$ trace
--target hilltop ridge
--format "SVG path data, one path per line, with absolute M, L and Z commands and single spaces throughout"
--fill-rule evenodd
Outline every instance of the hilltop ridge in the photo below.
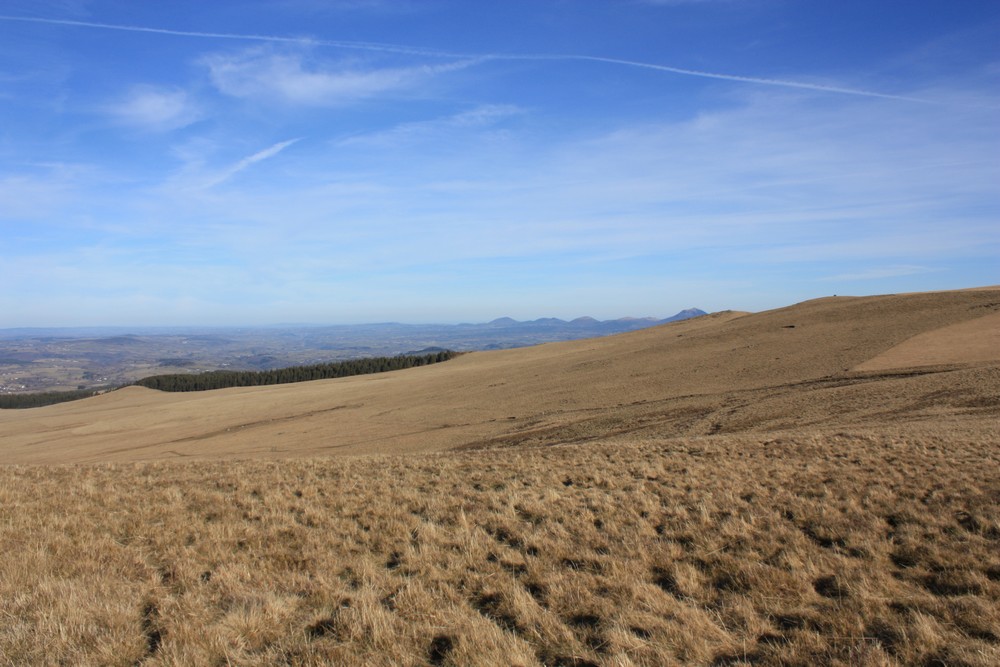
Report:
M 862 424 L 876 416 L 885 423 L 937 418 L 979 418 L 998 414 L 994 397 L 1000 386 L 996 357 L 966 363 L 958 346 L 948 362 L 906 363 L 919 368 L 866 370 L 862 365 L 916 336 L 973 321 L 994 325 L 993 315 L 1000 310 L 1000 290 L 985 290 L 863 297 L 826 297 L 760 313 L 722 312 L 613 336 L 470 354 L 441 365 L 375 377 L 311 382 L 299 385 L 222 390 L 199 396 L 168 396 L 135 387 L 75 403 L 0 415 L 0 463 L 26 463 L 218 457 L 276 457 L 340 454 L 428 452 L 456 448 L 559 444 L 638 435 L 665 437 L 785 429 L 799 426 Z
M 1000 614 L 1000 400 L 1000 289 L 948 293 L 822 298 L 763 313 L 722 312 L 614 336 L 463 355 L 446 363 L 374 376 L 179 395 L 132 387 L 83 401 L 22 411 L 0 411 L 0 464 L 0 475 L 0 607 L 10 621 L 0 626 L 0 654 L 19 664 L 477 665 L 533 667 L 619 665 L 998 665 Z

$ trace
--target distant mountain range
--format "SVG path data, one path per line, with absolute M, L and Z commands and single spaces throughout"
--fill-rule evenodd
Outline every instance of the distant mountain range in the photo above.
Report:
M 498 318 L 484 324 L 474 325 L 457 325 L 463 327 L 479 327 L 494 330 L 510 329 L 519 331 L 536 330 L 550 331 L 559 329 L 578 333 L 583 330 L 594 335 L 602 335 L 625 332 L 700 316 L 708 313 L 697 308 L 690 308 L 664 319 L 627 317 L 603 321 L 587 316 L 579 317 L 569 321 L 556 318 L 542 318 L 526 321 L 520 321 L 507 317 Z
M 423 354 L 445 350 L 461 351 L 494 350 L 622 333 L 703 315 L 703 311 L 692 307 L 666 319 L 629 318 L 601 321 L 586 316 L 568 321 L 551 317 L 522 322 L 506 317 L 478 324 L 412 324 L 390 323 L 322 326 L 278 325 L 270 327 L 186 328 L 139 328 L 107 327 L 52 329 L 0 329 L 0 393 L 81 389 L 122 385 L 150 375 L 211 370 L 264 370 L 353 359 L 411 353 Z
M 125 327 L 121 326 L 0 328 L 0 339 L 47 338 L 99 340 L 106 344 L 129 345 L 141 343 L 141 336 L 183 336 L 190 340 L 196 336 L 209 340 L 228 334 L 242 335 L 251 332 L 280 330 L 290 332 L 355 330 L 361 332 L 369 332 L 374 330 L 419 329 L 474 331 L 478 330 L 494 332 L 508 330 L 512 332 L 545 331 L 551 333 L 559 330 L 573 333 L 573 338 L 579 338 L 581 332 L 588 332 L 584 335 L 601 335 L 624 332 L 691 318 L 707 314 L 702 309 L 690 308 L 664 319 L 627 317 L 611 320 L 600 320 L 587 316 L 579 317 L 569 321 L 556 318 L 541 318 L 534 320 L 520 321 L 507 317 L 501 317 L 486 323 L 440 324 L 409 324 L 394 322 L 363 324 L 332 325 L 291 323 L 262 326 L 229 327 L 225 326 L 157 326 Z
M 551 317 L 525 321 L 519 321 L 509 317 L 501 317 L 485 323 L 439 324 L 418 324 L 388 323 L 289 328 L 285 335 L 301 336 L 308 344 L 320 349 L 345 349 L 352 344 L 357 346 L 355 353 L 421 353 L 446 349 L 461 351 L 506 349 L 544 343 L 604 336 L 631 331 L 705 315 L 705 311 L 690 307 L 666 319 L 628 317 L 603 321 L 584 316 L 569 321 Z M 408 346 L 392 350 L 392 344 Z M 337 341 L 331 348 L 328 341 Z
M 695 308 L 688 308 L 666 319 L 628 317 L 611 320 L 599 320 L 585 315 L 569 321 L 557 318 L 542 318 L 526 321 L 519 321 L 505 316 L 486 323 L 477 324 L 441 325 L 432 327 L 443 339 L 451 339 L 450 349 L 500 349 L 541 343 L 603 336 L 631 331 L 705 315 L 705 311 Z

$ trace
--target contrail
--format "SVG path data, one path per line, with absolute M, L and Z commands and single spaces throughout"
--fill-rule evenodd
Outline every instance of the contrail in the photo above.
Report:
M 570 54 L 471 54 L 442 51 L 402 45 L 354 41 L 316 39 L 304 37 L 189 31 L 84 21 L 0 15 L 0 20 L 26 22 L 188 37 L 301 44 L 346 49 L 414 55 L 428 57 L 469 59 L 479 61 L 497 60 L 572 61 L 597 62 L 630 67 L 649 69 L 694 77 L 840 94 L 927 104 L 941 104 L 933 100 L 866 90 L 787 80 L 756 77 L 689 69 L 638 61 L 598 56 Z
M 929 104 L 937 104 L 931 100 L 865 90 L 794 81 L 709 72 L 641 62 L 597 56 L 573 55 L 569 56 L 549 56 L 556 58 L 601 62 L 658 70 L 684 75 L 705 78 L 811 90 L 833 93 L 871 97 Z
M 0 15 L 0 20 L 26 22 L 144 33 L 201 38 L 223 39 L 326 46 L 339 48 L 389 52 L 433 57 L 456 58 L 479 58 L 483 56 L 460 54 L 400 45 L 340 40 L 323 40 L 306 37 L 188 31 L 128 25 L 60 19 L 51 19 L 35 17 L 23 17 Z
M 301 137 L 277 143 L 267 148 L 245 158 L 241 160 L 206 183 L 201 186 L 204 190 L 218 185 L 226 181 L 247 168 L 256 163 L 274 156 L 293 144 L 301 140 Z

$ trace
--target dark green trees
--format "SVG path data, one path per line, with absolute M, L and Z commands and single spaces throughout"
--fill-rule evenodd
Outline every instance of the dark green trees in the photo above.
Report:
M 398 370 L 437 363 L 453 358 L 457 353 L 449 350 L 430 354 L 370 358 L 314 365 L 292 367 L 263 371 L 213 371 L 197 374 L 169 374 L 146 377 L 135 384 L 158 390 L 173 392 L 200 391 L 232 387 L 244 387 L 282 384 L 376 373 Z

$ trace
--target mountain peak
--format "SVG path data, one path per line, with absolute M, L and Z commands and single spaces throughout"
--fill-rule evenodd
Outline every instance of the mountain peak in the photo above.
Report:
M 669 322 L 683 320 L 701 316 L 709 314 L 701 309 L 692 307 L 692 308 L 685 309 L 666 319 L 665 322 Z

